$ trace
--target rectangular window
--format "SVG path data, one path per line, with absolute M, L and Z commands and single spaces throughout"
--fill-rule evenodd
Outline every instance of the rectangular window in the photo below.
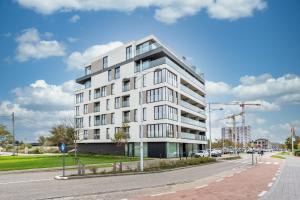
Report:
M 88 104 L 84 104 L 84 114 L 87 114 L 88 112 Z
M 80 114 L 80 106 L 75 106 L 75 116 L 79 116 Z
M 80 118 L 76 118 L 75 120 L 75 124 L 76 128 L 83 128 L 83 118 L 82 117 Z
M 76 103 L 80 103 L 83 102 L 83 93 L 78 93 L 80 94 L 76 94 Z
M 108 72 L 108 81 L 111 81 L 112 79 L 112 70 L 110 70 L 106 71 Z
M 143 85 L 143 87 L 146 87 L 146 75 L 143 75 L 142 79 Z
M 123 92 L 129 91 L 130 89 L 130 81 L 131 80 L 127 79 L 123 81 Z
M 115 70 L 115 79 L 119 79 L 120 77 L 120 67 L 116 67 Z
M 132 59 L 132 46 L 128 46 L 130 47 L 126 47 L 126 60 L 130 59 L 131 57 Z
M 130 122 L 130 111 L 123 111 L 123 123 L 127 123 Z
M 99 126 L 100 124 L 100 115 L 98 115 L 94 117 L 94 126 Z
M 147 119 L 147 113 L 146 110 L 147 112 L 146 108 L 143 108 L 143 121 L 146 121 Z
M 94 112 L 100 112 L 100 102 L 95 102 L 94 105 Z
M 149 138 L 166 138 L 164 137 L 174 138 L 175 133 L 175 129 L 176 129 L 175 125 L 169 124 L 150 124 L 148 125 L 147 126 L 147 131 L 146 136 Z
M 94 139 L 100 139 L 100 129 L 95 129 L 94 132 Z
M 91 127 L 91 116 L 89 116 L 88 121 L 89 127 Z
M 122 99 L 122 107 L 129 107 L 130 105 L 130 96 L 129 95 L 127 96 L 123 96 Z
M 101 94 L 100 90 L 101 92 L 100 88 L 98 88 L 94 90 L 94 98 L 99 98 L 100 96 L 100 92 Z
M 106 86 L 102 86 L 104 87 L 101 87 L 101 97 L 105 97 L 107 95 Z
M 134 77 L 134 89 L 137 89 L 137 77 Z
M 83 139 L 86 140 L 88 139 L 88 132 L 89 131 L 85 130 L 84 131 Z
M 106 128 L 106 139 L 110 139 L 110 128 Z
M 134 109 L 134 122 L 137 122 L 138 116 L 137 117 L 138 110 L 136 109 Z
M 116 97 L 115 100 L 115 108 L 120 108 L 120 97 Z
M 115 84 L 113 84 L 115 83 L 111 84 L 111 94 L 114 95 L 115 93 Z
M 102 125 L 106 125 L 106 114 L 102 114 L 100 118 L 100 124 Z
M 104 69 L 108 67 L 108 57 L 106 56 L 107 57 L 103 57 L 103 67 Z
M 84 83 L 85 87 L 86 88 L 90 88 L 91 86 L 91 81 L 89 80 Z
M 92 97 L 91 91 L 90 89 L 89 92 L 89 102 L 91 99 L 91 95 Z
M 111 123 L 114 124 L 115 122 L 115 113 L 111 113 Z
M 110 110 L 110 99 L 106 99 L 106 109 L 107 111 Z

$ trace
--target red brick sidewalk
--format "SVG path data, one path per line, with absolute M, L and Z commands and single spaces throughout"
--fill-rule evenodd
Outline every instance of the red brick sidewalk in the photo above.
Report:
M 154 195 L 136 198 L 133 199 L 144 200 L 174 200 L 178 199 L 189 200 L 199 200 L 197 199 L 206 200 L 251 200 L 258 199 L 258 195 L 263 191 L 267 191 L 269 189 L 268 185 L 272 180 L 274 176 L 279 168 L 282 161 L 279 159 L 267 159 L 271 162 L 265 162 L 254 167 L 249 168 L 243 171 L 238 171 L 232 176 L 225 177 L 217 180 L 207 185 L 202 185 L 196 186 L 192 189 L 177 191 L 173 191 Z

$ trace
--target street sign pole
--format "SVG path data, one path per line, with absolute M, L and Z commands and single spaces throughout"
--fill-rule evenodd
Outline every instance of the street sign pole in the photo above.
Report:
M 63 143 L 61 143 L 60 146 L 60 150 L 62 153 L 62 159 L 63 171 L 63 175 L 61 176 L 65 177 L 65 153 L 66 145 Z
M 63 151 L 63 177 L 65 177 L 65 153 Z

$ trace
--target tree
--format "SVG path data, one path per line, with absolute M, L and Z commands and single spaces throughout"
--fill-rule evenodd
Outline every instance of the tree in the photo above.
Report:
M 292 149 L 292 146 L 291 137 L 287 137 L 289 138 L 286 138 L 285 144 L 288 149 Z M 294 149 L 297 149 L 297 144 L 300 143 L 300 137 L 298 136 L 293 137 L 295 138 L 294 145 Z
M 46 144 L 47 140 L 48 139 L 44 136 L 39 136 L 38 141 L 39 145 L 41 145 L 42 146 Z
M 52 127 L 50 133 L 52 134 L 46 139 L 53 145 L 57 145 L 62 142 L 69 145 L 73 145 L 74 144 L 75 136 L 75 131 L 74 127 L 71 126 L 66 124 L 60 124 Z
M 129 127 L 128 124 L 124 123 L 122 125 L 114 135 L 114 138 L 111 138 L 112 141 L 116 143 L 117 146 L 122 146 L 127 144 L 129 136 L 128 138 L 128 136 L 126 132 L 124 131 Z
M 12 134 L 8 131 L 6 126 L 2 124 L 0 124 L 0 134 L 1 138 L 2 138 L 4 139 L 0 140 L 0 146 L 5 147 L 6 147 L 10 144 L 12 144 L 13 138 Z

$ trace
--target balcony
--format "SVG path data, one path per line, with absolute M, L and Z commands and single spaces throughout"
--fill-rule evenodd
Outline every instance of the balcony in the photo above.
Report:
M 129 107 L 130 106 L 130 102 L 128 101 L 123 101 L 122 103 L 122 107 Z
M 155 49 L 159 47 L 161 45 L 159 44 L 155 42 L 156 43 L 154 43 L 147 45 L 141 45 L 142 47 L 136 50 L 136 55 L 139 55 Z
M 183 139 L 187 139 L 196 140 L 205 141 L 207 140 L 206 136 L 202 135 L 194 134 L 186 132 L 181 132 L 181 138 Z
M 206 124 L 203 122 L 202 122 L 195 120 L 192 119 L 187 117 L 181 116 L 181 122 L 184 123 L 200 127 L 205 128 L 206 128 Z
M 189 103 L 185 101 L 181 100 L 180 103 L 180 105 L 184 107 L 200 114 L 205 115 L 205 111 L 200 108 Z
M 124 84 L 123 87 L 123 92 L 129 91 L 130 89 L 130 85 L 128 84 Z
M 180 89 L 184 92 L 185 92 L 195 98 L 199 100 L 201 100 L 205 105 L 205 98 L 202 96 L 198 94 L 192 90 L 185 86 L 181 84 L 180 87 Z
M 175 63 L 168 58 L 164 57 L 157 59 L 150 62 L 149 66 L 145 67 L 146 69 L 149 68 L 155 67 L 164 64 L 166 64 L 176 70 L 180 74 L 187 80 L 191 81 L 192 83 L 193 84 L 202 89 L 205 90 L 205 86 L 189 74 L 187 71 L 180 67 Z M 199 73 L 198 75 L 200 75 Z M 196 74 L 196 71 L 195 72 Z

